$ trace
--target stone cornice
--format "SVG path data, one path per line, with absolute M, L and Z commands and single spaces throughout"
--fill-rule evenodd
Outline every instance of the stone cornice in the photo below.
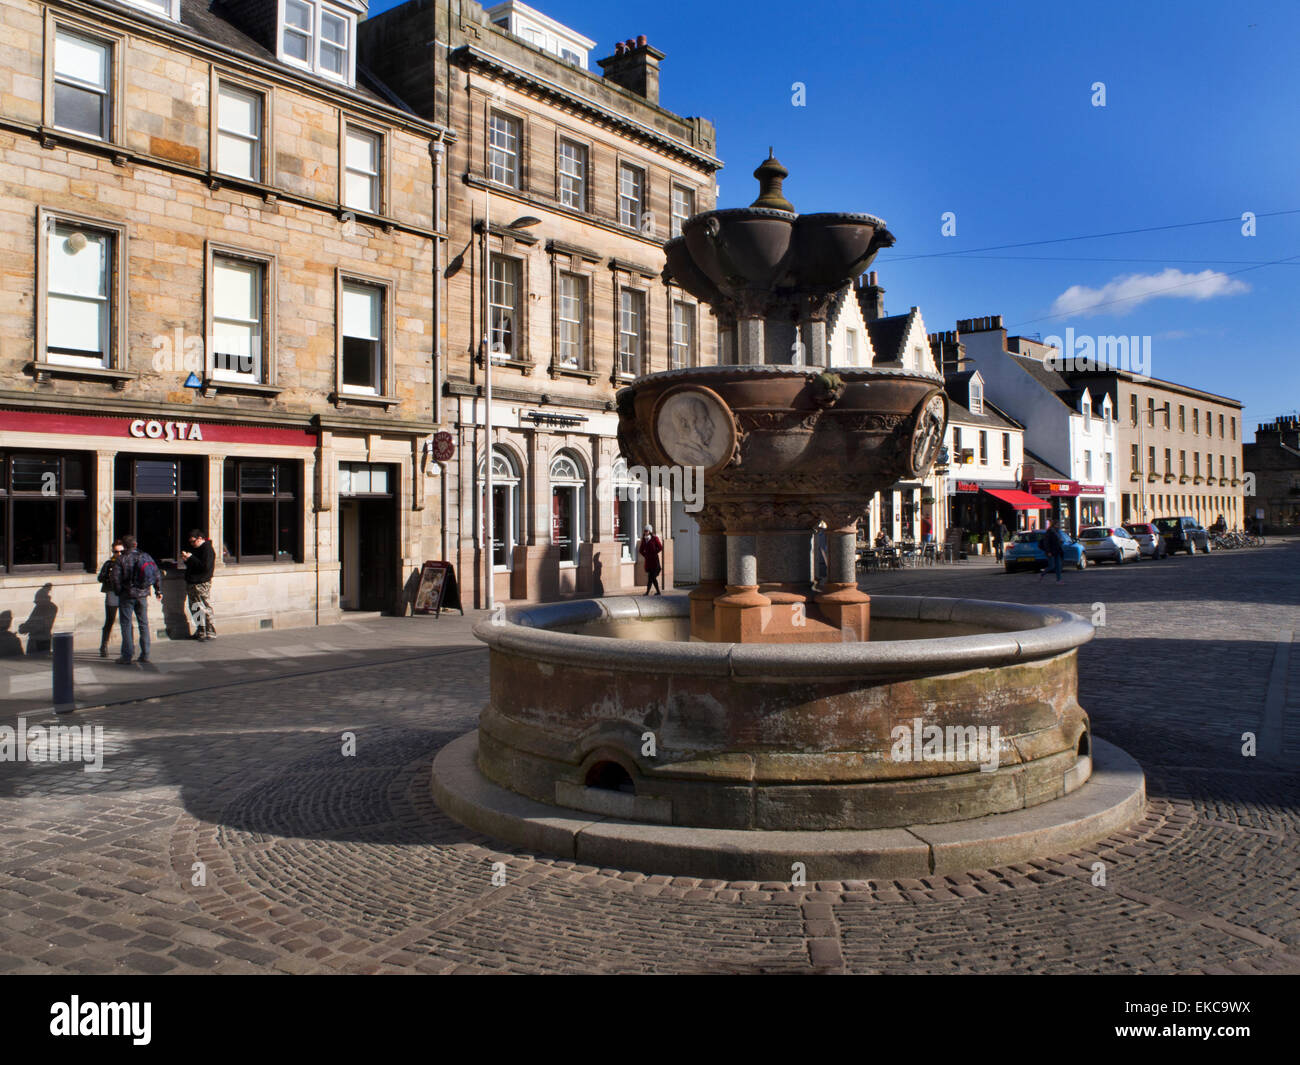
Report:
M 510 81 L 599 123 L 615 129 L 677 157 L 701 170 L 712 173 L 723 167 L 718 158 L 685 142 L 666 135 L 626 114 L 615 111 L 543 77 L 468 44 L 455 49 L 449 57 L 452 62 L 466 69 L 476 69 Z M 689 120 L 672 114 L 673 119 L 685 123 Z M 647 107 L 654 106 L 645 101 L 639 101 Z

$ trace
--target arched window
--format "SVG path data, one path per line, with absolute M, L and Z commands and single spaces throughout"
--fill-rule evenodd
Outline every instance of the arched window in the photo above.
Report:
M 612 471 L 615 493 L 613 504 L 613 523 L 614 537 L 621 546 L 621 553 L 623 561 L 632 561 L 632 545 L 640 539 L 646 507 L 643 485 L 630 475 L 626 461 L 620 458 L 613 463 Z
M 551 495 L 551 544 L 559 548 L 561 565 L 571 565 L 578 563 L 580 544 L 584 537 L 585 516 L 584 493 L 586 484 L 580 460 L 568 451 L 560 451 L 553 460 L 550 469 Z
M 520 473 L 509 452 L 499 447 L 494 447 L 492 453 L 493 525 L 493 566 L 499 570 L 509 570 L 512 564 L 513 548 L 520 540 L 522 531 L 520 495 Z M 483 468 L 481 462 L 479 468 L 479 493 L 484 515 L 486 511 Z

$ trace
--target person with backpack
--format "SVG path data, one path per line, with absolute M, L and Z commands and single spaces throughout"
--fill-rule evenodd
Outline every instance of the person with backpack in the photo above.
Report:
M 186 598 L 194 623 L 195 630 L 193 638 L 201 640 L 215 640 L 214 615 L 210 600 L 211 586 L 215 564 L 215 550 L 199 529 L 193 529 L 188 536 L 191 551 L 182 551 L 181 556 L 185 564 Z
M 644 561 L 647 580 L 646 596 L 650 596 L 652 586 L 658 595 L 662 595 L 659 583 L 659 575 L 662 569 L 660 557 L 664 550 L 662 541 L 654 532 L 652 526 L 648 524 L 645 527 L 642 540 L 639 545 L 638 550 Z
M 108 656 L 108 643 L 112 630 L 119 617 L 119 599 L 113 583 L 113 571 L 124 550 L 122 541 L 118 539 L 112 543 L 112 556 L 103 563 L 98 575 L 98 579 L 105 602 L 105 619 L 103 627 L 99 652 L 101 659 Z
M 1054 522 L 1048 519 L 1043 539 L 1043 549 L 1047 557 L 1047 565 L 1039 575 L 1040 582 L 1050 568 L 1056 574 L 1057 583 L 1063 583 L 1062 570 L 1064 551 L 1064 541 L 1060 531 Z
M 119 599 L 119 612 L 122 635 L 122 655 L 117 660 L 118 664 L 125 665 L 130 664 L 134 653 L 132 623 L 134 617 L 140 633 L 140 654 L 138 662 L 149 663 L 150 639 L 148 623 L 148 600 L 151 591 L 162 600 L 161 573 L 154 559 L 147 553 L 139 549 L 134 535 L 122 536 L 124 551 L 113 570 L 113 585 Z

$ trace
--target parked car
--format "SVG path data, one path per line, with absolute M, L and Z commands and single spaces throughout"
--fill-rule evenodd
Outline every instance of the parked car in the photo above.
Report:
M 1014 542 L 1004 550 L 1004 568 L 1007 573 L 1013 573 L 1020 569 L 1042 570 L 1047 564 L 1047 556 L 1042 543 L 1045 532 L 1041 530 L 1031 530 L 1018 533 Z M 1062 530 L 1064 545 L 1063 567 L 1072 565 L 1081 571 L 1087 564 L 1087 557 L 1083 546 Z
M 1130 559 L 1140 559 L 1141 553 L 1137 543 L 1133 538 L 1121 525 L 1117 527 L 1092 527 L 1081 530 L 1079 537 L 1089 561 L 1096 562 L 1107 560 L 1122 564 Z
M 1155 518 L 1154 524 L 1164 539 L 1166 547 L 1171 554 L 1181 550 L 1191 555 L 1198 549 L 1208 554 L 1211 549 L 1209 534 L 1194 518 L 1186 516 Z
M 1163 537 L 1155 526 L 1149 523 L 1140 523 L 1132 522 L 1125 524 L 1125 528 L 1137 543 L 1142 556 L 1157 559 L 1167 558 L 1169 554 Z

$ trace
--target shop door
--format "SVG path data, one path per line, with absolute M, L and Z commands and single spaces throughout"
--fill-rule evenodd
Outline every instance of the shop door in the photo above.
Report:
M 395 606 L 400 579 L 398 573 L 396 469 L 388 464 L 339 463 L 339 519 L 340 605 L 343 610 L 388 611 Z
M 394 499 L 359 499 L 358 536 L 358 586 L 359 606 L 362 611 L 385 611 L 390 609 L 397 581 L 396 562 L 396 516 Z

